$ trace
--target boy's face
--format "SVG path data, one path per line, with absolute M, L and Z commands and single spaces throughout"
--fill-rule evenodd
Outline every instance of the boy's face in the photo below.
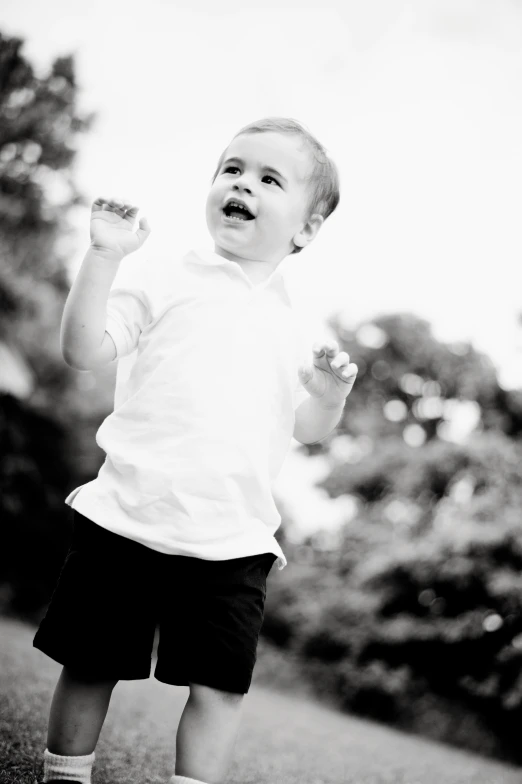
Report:
M 217 253 L 231 260 L 254 260 L 278 263 L 292 251 L 295 243 L 303 247 L 314 237 L 323 221 L 319 215 L 308 221 L 307 206 L 309 195 L 306 179 L 311 169 L 310 153 L 299 136 L 267 132 L 237 136 L 227 148 L 223 161 L 207 198 L 206 213 L 207 224 Z M 231 199 L 245 205 L 254 217 L 249 220 L 247 214 L 226 206 Z

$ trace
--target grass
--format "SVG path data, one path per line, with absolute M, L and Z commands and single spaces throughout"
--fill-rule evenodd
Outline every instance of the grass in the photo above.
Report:
M 234 759 L 226 784 L 423 784 L 521 784 L 521 770 L 462 751 L 388 729 L 383 726 L 344 715 L 312 700 L 304 688 L 297 694 L 283 692 L 285 678 L 284 667 L 278 675 L 279 691 L 260 684 L 269 677 L 262 645 L 253 684 L 243 706 L 243 721 L 235 749 Z M 141 681 L 121 681 L 116 687 L 97 749 L 92 784 L 165 784 L 174 772 L 176 728 L 188 694 L 188 688 L 167 686 L 152 678 Z M 0 724 L 0 784 L 31 784 L 42 779 L 42 755 L 45 748 L 47 720 L 51 699 L 61 666 L 31 646 L 35 628 L 18 621 L 4 618 L 0 620 L 0 687 L 1 701 Z

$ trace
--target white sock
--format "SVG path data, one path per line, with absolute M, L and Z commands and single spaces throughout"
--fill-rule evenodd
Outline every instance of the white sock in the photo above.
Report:
M 169 784 L 207 784 L 204 782 L 191 778 L 178 775 L 174 775 L 169 781 Z
M 44 769 L 43 782 L 47 782 L 56 779 L 62 779 L 83 784 L 91 784 L 91 771 L 95 756 L 94 752 L 88 755 L 80 756 L 63 756 L 51 753 L 47 748 L 44 752 Z

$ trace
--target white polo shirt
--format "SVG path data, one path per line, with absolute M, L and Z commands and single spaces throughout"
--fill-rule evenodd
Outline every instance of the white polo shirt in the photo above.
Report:
M 222 560 L 269 552 L 276 553 L 278 569 L 286 567 L 286 559 L 274 535 L 281 521 L 271 489 L 291 445 L 296 407 L 309 396 L 297 377 L 298 364 L 308 349 L 292 307 L 282 274 L 278 269 L 262 284 L 254 285 L 237 262 L 230 261 L 209 250 L 196 250 L 160 271 L 141 266 L 130 276 L 121 266 L 109 295 L 106 328 L 117 346 L 118 367 L 114 411 L 102 422 L 95 439 L 107 456 L 96 478 L 71 492 L 65 502 L 104 528 L 164 553 L 186 555 L 209 560 Z

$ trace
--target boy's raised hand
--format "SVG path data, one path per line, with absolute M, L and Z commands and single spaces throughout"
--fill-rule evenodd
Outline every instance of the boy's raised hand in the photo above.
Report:
M 343 404 L 353 387 L 358 371 L 357 365 L 349 362 L 349 355 L 345 352 L 339 352 L 339 344 L 333 340 L 323 342 L 319 342 L 313 345 L 313 363 L 305 363 L 298 368 L 299 379 L 311 396 L 317 399 L 323 408 L 333 408 Z
M 139 208 L 124 200 L 115 198 L 109 199 L 98 198 L 92 203 L 90 230 L 91 245 L 97 252 L 108 256 L 121 258 L 139 249 L 150 234 L 151 229 L 145 217 L 140 218 L 138 230 L 134 231 L 134 226 Z

